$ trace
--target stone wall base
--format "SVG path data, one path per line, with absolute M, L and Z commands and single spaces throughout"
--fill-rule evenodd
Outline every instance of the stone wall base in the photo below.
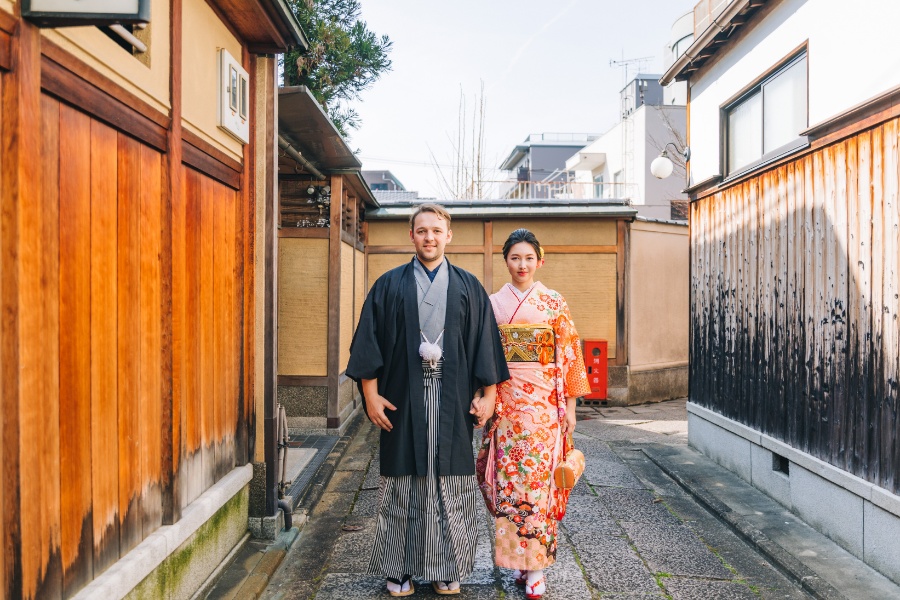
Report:
M 248 484 L 252 474 L 252 466 L 246 465 L 233 470 L 183 510 L 181 519 L 177 523 L 159 528 L 74 596 L 75 600 L 101 599 L 106 600 L 132 599 L 163 600 L 187 600 L 195 594 L 246 535 L 249 500 Z
M 690 445 L 765 493 L 794 513 L 814 528 L 896 583 L 900 584 L 900 534 L 900 497 L 888 491 L 762 433 L 707 409 L 688 402 L 688 436 Z
M 609 366 L 607 400 L 601 403 L 608 406 L 625 406 L 642 404 L 686 397 L 688 393 L 688 367 L 684 365 L 671 366 L 666 365 L 659 368 L 645 367 L 636 367 L 626 366 Z

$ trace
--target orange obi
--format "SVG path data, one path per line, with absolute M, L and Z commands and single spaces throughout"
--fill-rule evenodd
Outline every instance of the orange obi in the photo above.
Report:
M 555 362 L 555 336 L 552 327 L 546 324 L 508 324 L 499 326 L 504 351 L 507 362 L 538 362 L 545 365 Z

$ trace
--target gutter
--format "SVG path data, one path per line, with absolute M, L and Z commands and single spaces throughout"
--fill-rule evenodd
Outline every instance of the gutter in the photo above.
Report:
M 733 0 L 722 12 L 704 31 L 692 44 L 672 65 L 659 80 L 660 85 L 667 86 L 678 77 L 685 68 L 691 65 L 710 44 L 718 34 L 725 30 L 730 26 L 733 19 L 750 5 L 751 0 Z
M 304 53 L 309 49 L 309 42 L 298 20 L 288 4 L 285 0 L 272 0 L 271 4 L 277 13 L 283 24 L 291 34 L 294 39 L 295 45 L 299 46 Z
M 279 134 L 278 137 L 278 146 L 291 158 L 300 164 L 307 171 L 318 179 L 323 180 L 328 178 L 314 166 L 311 162 L 301 155 L 299 151 L 294 148 L 284 137 Z

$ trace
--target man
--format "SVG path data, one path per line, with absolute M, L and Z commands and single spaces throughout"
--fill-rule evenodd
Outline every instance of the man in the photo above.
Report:
M 476 482 L 472 446 L 472 425 L 483 425 L 494 412 L 496 384 L 510 378 L 488 294 L 473 275 L 450 264 L 444 255 L 445 245 L 451 241 L 450 216 L 440 204 L 421 204 L 410 217 L 410 237 L 417 255 L 408 263 L 385 273 L 376 281 L 366 299 L 353 340 L 347 375 L 358 382 L 370 421 L 382 429 L 380 455 L 382 481 L 376 538 L 368 572 L 387 577 L 387 589 L 391 596 L 406 596 L 415 592 L 410 578 L 429 580 L 438 594 L 459 594 L 459 581 L 472 572 L 476 547 L 479 493 Z M 484 388 L 484 396 L 473 400 L 477 389 Z

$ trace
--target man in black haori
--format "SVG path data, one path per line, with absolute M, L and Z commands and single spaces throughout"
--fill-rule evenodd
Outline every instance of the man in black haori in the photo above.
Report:
M 358 382 L 370 422 L 382 429 L 380 444 L 381 486 L 376 537 L 368 572 L 386 577 L 389 595 L 404 596 L 414 593 L 413 578 L 432 582 L 435 592 L 442 595 L 459 593 L 459 582 L 473 571 L 477 537 L 479 500 L 472 446 L 473 426 L 482 426 L 494 411 L 496 384 L 510 378 L 491 305 L 482 284 L 471 274 L 450 264 L 444 255 L 444 246 L 451 240 L 450 215 L 441 205 L 419 204 L 410 220 L 410 235 L 417 255 L 408 263 L 385 273 L 375 282 L 366 299 L 353 340 L 347 375 Z M 485 395 L 472 400 L 481 387 Z

